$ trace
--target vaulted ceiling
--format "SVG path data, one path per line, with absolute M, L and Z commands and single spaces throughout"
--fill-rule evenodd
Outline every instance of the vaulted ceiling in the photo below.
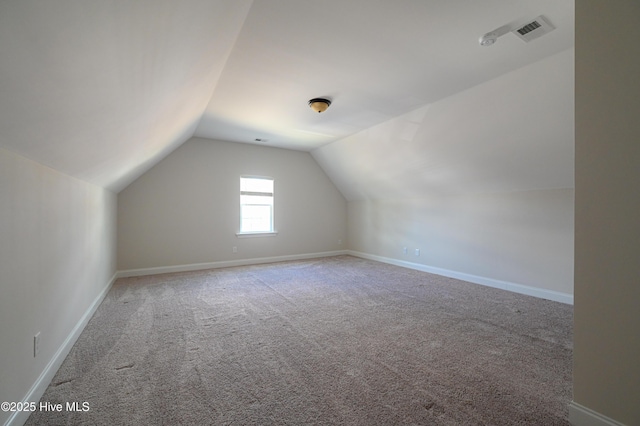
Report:
M 10 0 L 0 2 L 0 146 L 64 173 L 118 192 L 192 136 L 310 151 L 375 126 L 565 50 L 574 45 L 573 0 L 347 0 L 302 1 L 298 0 L 251 1 L 247 0 L 61 0 Z M 480 47 L 478 37 L 505 24 L 520 24 L 544 14 L 557 29 L 527 45 L 512 34 L 506 34 L 492 47 Z M 305 105 L 309 99 L 321 96 L 333 99 L 332 107 L 323 114 L 314 113 Z

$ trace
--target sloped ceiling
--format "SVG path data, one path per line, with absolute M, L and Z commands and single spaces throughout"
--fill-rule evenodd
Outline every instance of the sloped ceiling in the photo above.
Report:
M 118 192 L 192 136 L 312 151 L 572 47 L 573 45 L 573 0 L 486 0 L 482 2 L 459 0 L 327 0 L 319 1 L 281 0 L 267 1 L 231 0 L 57 0 L 53 3 L 36 0 L 0 1 L 0 146 L 70 175 Z M 504 35 L 493 47 L 479 47 L 478 37 L 505 24 L 519 24 L 543 14 L 558 28 L 542 38 L 526 44 L 512 34 Z M 305 104 L 311 97 L 328 96 L 334 101 L 329 111 L 315 114 Z
M 192 136 L 222 72 L 250 6 L 251 1 L 169 0 L 60 0 L 52 1 L 30 0 L 0 1 L 0 146 L 69 175 L 118 191 Z
M 574 188 L 574 50 L 569 49 L 471 88 L 316 149 L 312 155 L 348 200 L 366 200 L 438 197 L 474 193 L 491 193 Z

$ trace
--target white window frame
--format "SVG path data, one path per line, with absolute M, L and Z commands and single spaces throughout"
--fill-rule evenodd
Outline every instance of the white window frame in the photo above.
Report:
M 275 181 L 272 177 L 249 175 L 240 175 L 240 183 L 239 228 L 239 232 L 236 233 L 237 237 L 252 237 L 273 236 L 277 235 L 277 231 L 275 229 Z M 266 231 L 242 231 L 242 205 L 243 207 L 242 199 L 242 195 L 251 195 L 270 196 L 272 200 L 270 205 L 271 209 L 270 220 L 271 218 L 270 230 Z M 259 179 L 270 180 L 273 184 L 273 189 L 271 193 L 263 192 L 252 192 L 242 191 L 242 179 Z

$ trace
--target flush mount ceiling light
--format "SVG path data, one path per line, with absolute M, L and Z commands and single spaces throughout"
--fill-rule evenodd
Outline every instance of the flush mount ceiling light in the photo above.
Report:
M 324 98 L 315 98 L 310 100 L 309 100 L 308 104 L 313 111 L 320 113 L 326 111 L 331 104 L 331 100 Z

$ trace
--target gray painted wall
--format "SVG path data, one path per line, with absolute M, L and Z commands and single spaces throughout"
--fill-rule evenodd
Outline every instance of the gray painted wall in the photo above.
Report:
M 575 232 L 574 402 L 627 425 L 640 425 L 640 260 L 640 116 L 640 51 L 637 44 L 640 39 L 640 3 L 633 1 L 606 2 L 595 0 L 576 1 L 576 156 Z
M 353 201 L 349 203 L 349 247 L 353 250 L 399 260 L 421 264 L 454 272 L 573 295 L 573 189 L 486 194 L 470 194 L 398 200 Z M 420 256 L 415 255 L 415 248 L 420 249 Z M 402 253 L 405 246 L 408 250 L 407 254 Z
M 0 334 L 2 341 L 0 348 L 0 401 L 22 401 L 95 300 L 110 283 L 116 272 L 116 194 L 68 176 L 0 148 L 0 295 Z M 33 336 L 41 332 L 39 356 L 33 357 Z M 0 412 L 0 425 L 9 418 L 10 412 Z
M 118 197 L 118 269 L 126 270 L 293 255 L 346 249 L 347 208 L 346 201 L 313 159 L 309 153 L 282 149 L 194 138 L 186 143 L 120 193 Z M 278 235 L 270 237 L 238 238 L 235 233 L 239 231 L 239 179 L 241 175 L 273 176 L 275 183 L 275 225 Z M 237 246 L 237 254 L 231 250 Z

